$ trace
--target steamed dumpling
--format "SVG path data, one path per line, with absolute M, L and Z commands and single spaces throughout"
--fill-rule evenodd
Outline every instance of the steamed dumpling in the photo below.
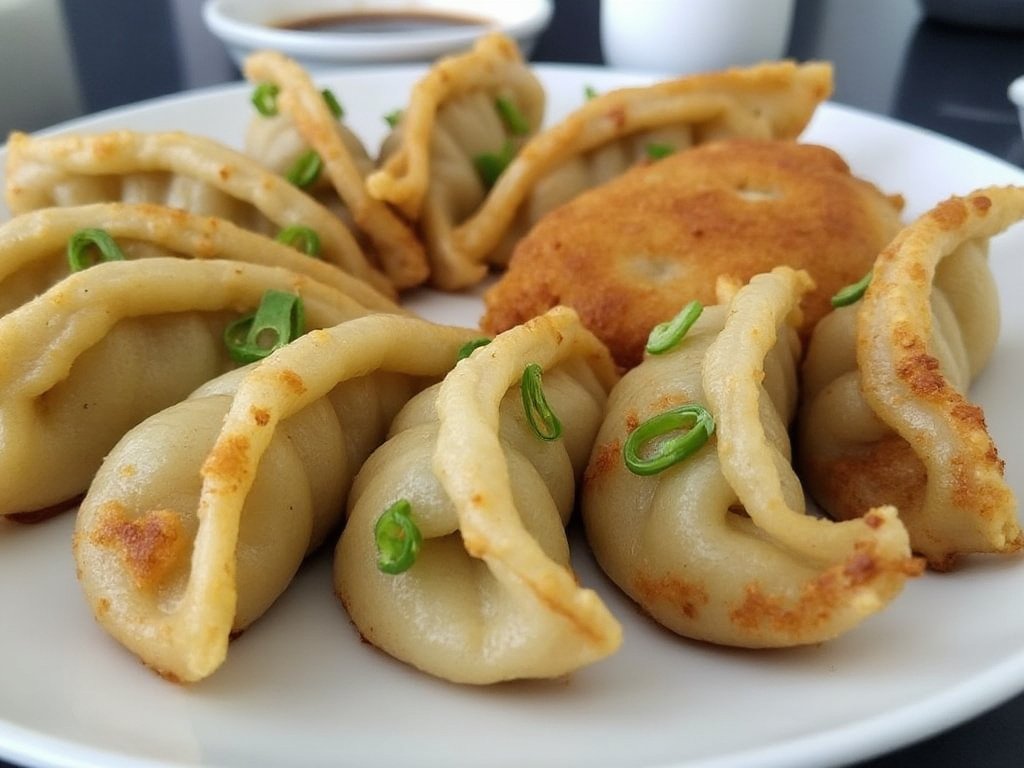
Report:
M 338 213 L 361 239 L 368 250 L 377 254 L 381 267 L 398 290 L 421 284 L 427 277 L 428 267 L 423 247 L 410 227 L 384 203 L 370 196 L 365 189 L 364 179 L 375 167 L 361 142 L 330 109 L 322 92 L 315 87 L 308 73 L 296 62 L 276 52 L 262 51 L 247 57 L 244 66 L 246 77 L 260 87 L 276 89 L 277 94 L 273 101 L 277 114 L 255 116 L 246 140 L 247 152 L 280 173 L 286 173 L 312 151 L 324 166 L 320 181 L 311 191 Z M 333 193 L 326 195 L 325 186 Z
M 612 393 L 584 480 L 582 511 L 588 539 L 599 564 L 617 585 L 658 622 L 686 637 L 741 647 L 781 647 L 820 642 L 842 634 L 888 604 L 920 567 L 911 557 L 907 534 L 892 506 L 871 509 L 860 519 L 839 523 L 806 514 L 802 487 L 791 465 L 788 426 L 796 407 L 799 342 L 787 319 L 811 284 L 805 273 L 782 267 L 755 277 L 728 302 L 704 309 L 682 340 L 666 352 L 651 355 L 623 377 Z M 692 446 L 676 445 L 683 433 Z
M 349 500 L 350 516 L 335 554 L 335 588 L 363 638 L 395 657 L 433 675 L 457 682 L 481 684 L 511 679 L 560 676 L 609 655 L 621 642 L 621 629 L 596 594 L 578 585 L 569 567 L 569 551 L 564 525 L 572 512 L 576 482 L 588 455 L 615 372 L 607 352 L 569 310 L 560 309 L 503 334 L 459 363 L 443 382 L 414 398 L 395 419 L 389 439 L 361 468 Z M 542 392 L 547 405 L 561 423 L 560 435 L 542 415 L 526 409 L 520 383 L 526 369 L 534 364 L 542 375 Z M 414 549 L 401 545 L 423 537 Z
M 75 135 L 38 138 L 16 132 L 9 138 L 6 174 L 6 199 L 15 214 L 50 206 L 65 206 L 114 201 L 159 203 L 194 213 L 224 218 L 246 229 L 273 237 L 291 226 L 309 227 L 319 235 L 324 260 L 330 261 L 390 296 L 396 291 L 385 275 L 372 263 L 340 219 L 297 186 L 260 165 L 256 161 L 213 140 L 179 132 L 157 133 L 118 131 L 96 135 Z
M 800 466 L 813 497 L 833 516 L 848 520 L 875 504 L 896 504 L 910 534 L 912 547 L 938 569 L 950 568 L 958 555 L 973 552 L 1013 553 L 1024 545 L 1014 494 L 1004 479 L 1003 464 L 986 427 L 983 412 L 966 397 L 971 381 L 985 366 L 995 346 L 999 328 L 999 299 L 987 259 L 988 240 L 1024 217 L 1024 188 L 987 188 L 944 201 L 903 230 L 875 261 L 871 282 L 862 301 L 839 308 L 820 322 L 811 340 L 803 371 L 805 399 L 800 420 Z
M 268 289 L 296 295 L 303 303 L 306 328 L 329 326 L 370 311 L 346 294 L 285 269 L 226 261 L 198 261 L 152 257 L 146 260 L 105 262 L 69 276 L 38 297 L 0 318 L 0 477 L 0 515 L 31 513 L 40 515 L 69 506 L 83 493 L 106 454 L 127 430 L 150 415 L 186 397 L 195 387 L 236 366 L 223 339 L 227 326 L 257 308 Z
M 234 371 L 203 385 L 184 401 L 160 411 L 127 433 L 110 453 L 92 483 L 77 516 L 74 552 L 80 581 L 99 624 L 156 671 L 176 680 L 195 681 L 210 675 L 225 659 L 230 635 L 246 628 L 264 613 L 287 586 L 306 555 L 322 543 L 341 520 L 352 479 L 368 454 L 383 440 L 393 416 L 414 393 L 443 376 L 454 363 L 459 348 L 477 332 L 433 325 L 421 320 L 379 314 L 358 318 L 303 336 L 256 365 Z

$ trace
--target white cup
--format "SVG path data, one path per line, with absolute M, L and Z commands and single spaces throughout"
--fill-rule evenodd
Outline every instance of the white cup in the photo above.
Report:
M 611 67 L 681 74 L 718 70 L 733 66 L 745 66 L 783 57 L 788 43 L 792 19 L 794 0 L 602 0 L 600 32 L 605 62 Z

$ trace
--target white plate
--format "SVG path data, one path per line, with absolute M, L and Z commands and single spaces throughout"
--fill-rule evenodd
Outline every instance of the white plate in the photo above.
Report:
M 599 574 L 578 541 L 575 556 L 582 582 L 598 589 L 625 625 L 625 643 L 617 656 L 558 681 L 507 684 L 484 689 L 457 687 L 417 673 L 362 642 L 332 592 L 327 554 L 314 559 L 270 612 L 231 646 L 226 664 L 206 682 L 187 688 L 167 683 L 147 670 L 96 626 L 79 592 L 68 546 L 73 519 L 69 515 L 33 528 L 0 523 L 0 603 L 4 612 L 0 644 L 0 755 L 16 762 L 70 766 L 428 766 L 786 766 L 790 768 L 848 761 L 890 749 L 962 721 L 1024 688 L 1024 613 L 1017 608 L 1024 581 L 1020 558 L 977 558 L 954 574 L 926 576 L 912 583 L 889 609 L 841 639 L 822 646 L 774 652 L 743 652 L 687 642 L 645 620 Z M 837 148 L 857 173 L 907 197 L 909 214 L 917 214 L 948 195 L 995 183 L 1024 183 L 1022 171 L 950 140 L 830 103 L 821 108 L 805 138 Z M 1019 388 L 1024 376 L 1024 303 L 1010 291 L 1024 283 L 1024 231 L 1015 231 L 994 242 L 993 266 L 1003 291 L 1004 329 L 994 359 L 972 392 L 986 411 L 1018 496 L 1024 489 L 1024 419 L 1019 408 Z M 248 87 L 231 86 L 114 111 L 63 126 L 59 130 L 178 129 L 208 134 L 237 145 L 251 113 Z M 323 77 L 344 103 L 353 128 L 374 146 L 386 129 L 381 116 L 402 104 L 418 70 L 404 69 Z M 584 84 L 604 89 L 638 79 L 597 69 L 541 65 L 554 119 L 581 102 Z M 424 292 L 415 305 L 436 319 L 475 323 L 480 305 L 472 296 L 450 298 Z

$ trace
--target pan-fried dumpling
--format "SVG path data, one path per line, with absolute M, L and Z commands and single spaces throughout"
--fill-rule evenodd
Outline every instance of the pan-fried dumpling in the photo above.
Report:
M 45 207 L 115 201 L 159 203 L 203 215 L 219 216 L 247 229 L 273 237 L 293 226 L 312 229 L 320 239 L 322 257 L 369 283 L 392 297 L 395 291 L 388 278 L 371 263 L 342 221 L 299 187 L 307 179 L 297 178 L 295 184 L 270 171 L 249 157 L 208 138 L 178 132 L 154 133 L 118 131 L 99 135 L 75 135 L 38 138 L 15 132 L 9 138 L 6 174 L 6 197 L 9 208 L 16 214 Z
M 823 641 L 843 633 L 891 602 L 908 577 L 921 571 L 910 552 L 907 535 L 893 507 L 878 507 L 856 520 L 839 523 L 806 514 L 801 485 L 790 464 L 788 424 L 796 409 L 799 342 L 787 318 L 812 284 L 805 272 L 780 267 L 755 277 L 726 304 L 705 308 L 682 339 L 627 373 L 613 391 L 584 479 L 582 511 L 587 536 L 599 564 L 618 586 L 659 622 L 681 635 L 727 645 L 747 647 L 782 647 Z
M 80 581 L 99 624 L 152 668 L 172 680 L 195 681 L 212 674 L 225 659 L 229 637 L 253 624 L 286 588 L 305 556 L 320 544 L 341 519 L 352 478 L 370 452 L 382 442 L 393 416 L 416 391 L 441 378 L 454 364 L 459 348 L 479 332 L 438 326 L 417 319 L 378 314 L 354 319 L 298 339 L 255 366 L 232 372 L 201 387 L 187 399 L 152 416 L 125 435 L 104 462 L 79 510 L 73 547 Z
M 987 258 L 989 239 L 1024 217 L 1024 187 L 989 188 L 944 201 L 903 230 L 879 256 L 863 300 L 839 308 L 823 319 L 814 332 L 803 369 L 804 402 L 800 422 L 799 463 L 809 491 L 828 513 L 843 520 L 854 517 L 873 504 L 897 504 L 914 548 L 936 569 L 949 569 L 958 555 L 973 552 L 1005 553 L 1020 550 L 1024 540 L 1018 521 L 1014 494 L 1003 478 L 1003 464 L 986 427 L 982 410 L 967 399 L 968 386 L 990 358 L 999 330 L 998 296 Z
M 381 169 L 367 177 L 367 188 L 371 195 L 398 207 L 408 218 L 418 220 L 428 253 L 431 282 L 443 288 L 459 288 L 478 281 L 482 273 L 470 281 L 460 276 L 464 267 L 448 253 L 454 228 L 473 215 L 482 204 L 501 168 L 540 127 L 546 98 L 542 86 L 523 60 L 515 42 L 495 32 L 480 39 L 471 51 L 440 59 L 414 87 L 408 104 L 391 135 L 383 143 Z
M 373 170 L 373 163 L 358 138 L 332 112 L 331 104 L 341 109 L 332 95 L 326 96 L 316 88 L 306 71 L 296 62 L 276 52 L 262 51 L 249 56 L 244 63 L 245 76 L 267 97 L 252 124 L 246 141 L 248 153 L 281 173 L 287 173 L 313 151 L 322 164 L 324 173 L 339 205 L 330 205 L 368 245 L 378 256 L 383 270 L 398 290 L 424 283 L 428 269 L 423 247 L 409 226 L 384 203 L 370 196 L 364 187 L 364 178 Z
M 779 62 L 742 69 L 688 76 L 645 87 L 623 88 L 592 98 L 565 119 L 533 137 L 508 164 L 483 202 L 449 217 L 449 225 L 432 238 L 428 235 L 428 249 L 438 286 L 446 289 L 460 288 L 478 282 L 486 272 L 486 264 L 506 265 L 514 244 L 542 216 L 583 191 L 611 179 L 637 163 L 698 144 L 722 138 L 793 139 L 805 128 L 819 103 L 832 92 L 832 70 L 828 64 Z
M 572 511 L 576 479 L 585 464 L 615 372 L 607 350 L 580 324 L 573 311 L 560 308 L 500 336 L 459 363 L 443 382 L 412 399 L 393 422 L 390 439 L 361 468 L 349 499 L 349 518 L 335 553 L 335 588 L 362 637 L 393 656 L 428 673 L 457 682 L 482 684 L 511 679 L 560 676 L 612 653 L 620 643 L 621 628 L 594 592 L 580 587 L 569 569 L 569 551 L 564 525 Z
M 329 263 L 301 252 L 296 248 L 238 227 L 221 218 L 200 216 L 154 204 L 117 202 L 42 209 L 21 214 L 0 226 L 0 316 L 41 293 L 71 272 L 73 257 L 77 265 L 87 265 L 95 258 L 120 258 L 131 259 L 155 256 L 234 260 L 281 267 L 310 277 L 347 294 L 369 309 L 391 312 L 403 312 L 396 304 L 368 284 Z M 95 243 L 108 237 L 113 241 L 114 249 L 105 243 L 106 256 Z M 73 239 L 83 247 L 72 248 L 78 256 L 68 256 L 69 244 Z
M 150 415 L 186 397 L 195 387 L 236 366 L 223 338 L 245 330 L 259 334 L 264 322 L 233 324 L 259 307 L 265 294 L 271 290 L 301 298 L 306 328 L 326 327 L 369 311 L 344 293 L 284 269 L 235 262 L 152 258 L 143 260 L 104 262 L 69 276 L 38 297 L 0 318 L 0 477 L 0 515 L 33 513 L 36 518 L 69 506 L 85 490 L 106 453 L 128 429 Z M 263 337 L 249 339 L 244 333 L 242 341 L 261 350 Z M 290 330 L 282 326 L 277 341 Z

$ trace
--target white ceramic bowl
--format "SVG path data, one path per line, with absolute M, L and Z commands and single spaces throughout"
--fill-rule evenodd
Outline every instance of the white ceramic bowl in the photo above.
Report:
M 537 37 L 549 24 L 553 9 L 552 0 L 205 0 L 202 15 L 207 26 L 224 44 L 232 57 L 239 65 L 250 52 L 261 49 L 273 49 L 292 57 L 311 70 L 393 62 L 432 61 L 441 55 L 468 48 L 486 30 L 497 29 L 516 40 L 527 57 Z M 402 31 L 340 32 L 282 29 L 280 23 L 341 14 L 381 14 L 402 14 L 445 15 L 480 19 L 481 25 L 453 25 Z

